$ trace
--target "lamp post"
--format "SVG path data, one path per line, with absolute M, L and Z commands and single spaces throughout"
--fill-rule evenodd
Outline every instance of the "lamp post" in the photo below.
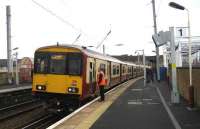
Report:
M 135 54 L 137 54 L 137 58 L 138 58 L 137 64 L 139 65 L 139 52 L 137 51 L 135 51 Z
M 192 107 L 194 106 L 194 89 L 192 83 L 192 64 L 191 49 L 192 44 L 191 40 L 191 36 L 190 23 L 190 17 L 189 10 L 183 6 L 178 4 L 174 2 L 170 2 L 169 5 L 170 7 L 181 10 L 185 10 L 187 11 L 188 25 L 188 39 L 189 55 L 189 88 L 188 86 L 189 94 L 189 106 Z
M 157 77 L 157 81 L 160 82 L 160 67 L 159 64 L 160 66 L 159 61 L 160 63 L 159 58 L 159 46 L 155 45 L 156 55 L 156 67 Z M 157 24 L 156 19 L 157 15 L 156 17 L 156 13 L 155 9 L 156 11 L 155 6 L 155 0 L 152 0 L 152 4 L 153 14 L 154 30 L 154 34 L 157 34 Z
M 146 71 L 145 60 L 145 56 L 144 49 L 140 50 L 136 50 L 135 53 L 139 52 L 137 51 L 142 51 L 143 53 L 143 64 L 144 78 L 144 86 L 146 86 Z

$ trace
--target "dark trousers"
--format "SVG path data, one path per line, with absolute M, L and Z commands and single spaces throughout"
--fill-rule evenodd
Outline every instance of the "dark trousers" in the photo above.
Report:
M 104 86 L 98 86 L 100 87 L 100 91 L 101 101 L 104 101 L 105 98 L 104 93 Z

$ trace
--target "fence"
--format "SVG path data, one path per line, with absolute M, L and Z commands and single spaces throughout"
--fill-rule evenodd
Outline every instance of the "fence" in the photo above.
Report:
M 189 86 L 189 71 L 188 67 L 180 67 L 182 68 L 177 68 L 177 82 L 178 88 L 180 95 L 186 99 L 187 100 L 189 100 L 188 88 Z M 198 67 L 193 67 L 192 70 L 192 75 L 193 79 L 192 80 L 194 88 L 194 103 L 198 106 L 200 106 L 200 68 Z

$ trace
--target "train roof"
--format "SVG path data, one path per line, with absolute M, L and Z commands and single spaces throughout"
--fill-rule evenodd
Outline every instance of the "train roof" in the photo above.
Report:
M 132 62 L 123 61 L 125 62 L 123 63 L 127 63 L 125 64 L 132 66 L 138 66 Z
M 125 64 L 127 63 L 120 61 L 120 60 L 110 56 L 102 54 L 98 52 L 92 51 L 94 50 L 87 49 L 87 47 L 77 45 L 65 44 L 58 44 L 60 45 L 55 45 L 42 47 L 36 50 L 37 51 L 41 49 L 49 48 L 54 47 L 70 48 L 74 48 L 79 50 L 90 57 L 93 57 L 98 58 L 104 60 L 106 60 L 118 63 Z

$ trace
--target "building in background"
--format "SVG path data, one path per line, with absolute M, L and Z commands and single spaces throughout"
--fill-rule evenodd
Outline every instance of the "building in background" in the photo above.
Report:
M 32 82 L 32 74 L 31 76 L 32 72 L 31 74 L 33 67 L 33 63 L 31 59 L 32 58 L 26 57 L 24 57 L 24 59 L 23 57 L 19 63 L 19 76 L 20 82 Z
M 30 83 L 32 81 L 31 74 L 33 67 L 33 61 L 32 59 L 28 57 L 23 57 L 25 58 L 19 59 L 18 59 L 17 63 L 18 61 L 19 81 L 21 83 Z M 8 84 L 8 78 L 7 71 L 8 73 L 7 64 L 7 59 L 0 59 L 0 85 L 4 84 Z M 16 72 L 15 74 L 16 65 L 14 61 L 13 63 L 13 71 L 12 73 L 14 82 L 15 82 L 15 78 Z

